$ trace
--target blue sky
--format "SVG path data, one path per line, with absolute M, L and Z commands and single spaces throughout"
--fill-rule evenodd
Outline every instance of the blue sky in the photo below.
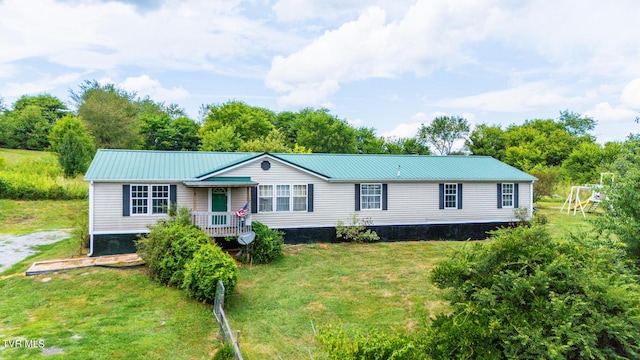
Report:
M 471 122 L 507 125 L 537 118 L 557 118 L 560 110 L 567 109 L 593 117 L 599 122 L 595 132 L 599 141 L 622 140 L 631 132 L 640 132 L 640 125 L 633 121 L 640 113 L 640 53 L 640 1 L 550 0 L 525 1 L 495 0 L 262 0 L 109 1 L 87 0 L 0 0 L 0 96 L 10 105 L 21 95 L 47 92 L 68 102 L 70 91 L 87 78 L 110 83 L 158 101 L 180 104 L 195 119 L 201 104 L 220 103 L 235 99 L 276 111 L 295 110 L 305 107 L 325 107 L 354 125 L 374 127 L 381 136 L 412 136 L 422 122 L 427 124 L 437 115 L 462 115 Z

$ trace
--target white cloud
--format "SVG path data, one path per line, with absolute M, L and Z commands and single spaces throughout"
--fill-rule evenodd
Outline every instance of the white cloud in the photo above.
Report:
M 197 0 L 165 2 L 152 11 L 137 12 L 135 6 L 116 2 L 58 2 L 51 0 L 24 1 L 7 0 L 0 2 L 0 55 L 0 63 L 9 63 L 31 58 L 42 57 L 53 63 L 73 68 L 108 70 L 124 65 L 148 68 L 203 70 L 240 76 L 258 76 L 266 70 L 266 63 L 263 68 L 239 60 L 261 54 L 267 55 L 297 48 L 302 41 L 293 34 L 273 29 L 260 19 L 250 19 L 241 14 L 241 0 L 213 1 Z
M 359 13 L 368 7 L 375 6 L 385 9 L 386 12 L 395 15 L 401 15 L 415 0 L 314 0 L 279 0 L 271 7 L 278 21 L 287 22 L 300 22 L 315 19 L 321 19 L 325 21 L 329 21 L 341 19 Z
M 638 114 L 638 112 L 621 107 L 613 107 L 607 102 L 602 102 L 597 104 L 591 109 L 585 112 L 585 115 L 593 118 L 601 124 L 614 122 L 618 122 L 633 121 Z
M 633 80 L 626 85 L 622 92 L 621 96 L 621 100 L 624 105 L 629 108 L 637 110 L 640 110 L 640 78 Z
M 128 91 L 134 91 L 141 97 L 148 96 L 155 101 L 168 102 L 173 102 L 177 100 L 185 98 L 189 96 L 189 92 L 181 87 L 175 87 L 168 89 L 163 87 L 158 80 L 150 78 L 147 74 L 136 77 L 128 77 L 118 86 Z
M 461 50 L 464 44 L 484 38 L 484 27 L 491 11 L 486 1 L 440 2 L 418 0 L 400 21 L 388 21 L 386 11 L 379 7 L 368 8 L 356 20 L 345 23 L 335 30 L 326 32 L 306 47 L 288 56 L 275 56 L 265 80 L 267 86 L 279 92 L 290 92 L 305 93 L 309 98 L 296 97 L 298 101 L 304 101 L 308 106 L 324 102 L 338 90 L 340 86 L 333 86 L 333 93 L 316 87 L 325 81 L 338 84 L 372 78 L 392 78 L 408 73 L 423 75 L 437 67 L 457 65 L 471 61 Z
M 350 125 L 357 128 L 358 127 L 364 126 L 364 120 L 360 118 L 358 118 L 351 120 L 352 119 L 347 119 L 347 121 L 349 124 Z
M 387 137 L 392 137 L 403 138 L 412 137 L 416 135 L 418 130 L 422 124 L 419 123 L 401 123 L 397 125 L 391 130 L 392 131 L 384 132 L 381 135 L 386 138 Z
M 566 95 L 569 91 L 563 86 L 554 86 L 546 82 L 540 82 L 524 83 L 508 89 L 488 92 L 480 94 L 458 98 L 451 98 L 434 101 L 431 105 L 444 107 L 506 112 L 519 112 L 547 107 L 564 108 L 573 104 L 583 103 L 586 96 Z
M 84 74 L 78 73 L 69 73 L 56 76 L 46 75 L 35 81 L 21 82 L 9 82 L 4 86 L 0 88 L 0 93 L 5 96 L 12 97 L 16 97 L 27 94 L 36 94 L 46 92 L 55 88 L 60 85 L 66 85 L 78 82 Z

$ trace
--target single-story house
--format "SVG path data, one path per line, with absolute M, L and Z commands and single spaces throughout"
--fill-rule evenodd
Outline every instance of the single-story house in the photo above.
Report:
M 483 156 L 452 156 L 256 153 L 149 151 L 125 150 L 99 150 L 84 177 L 89 184 L 89 216 L 90 256 L 136 251 L 133 241 L 138 234 L 149 232 L 148 226 L 167 216 L 169 205 L 190 208 L 193 222 L 214 237 L 236 236 L 251 230 L 251 221 L 257 221 L 284 231 L 286 244 L 322 241 L 335 241 L 335 225 L 341 220 L 348 223 L 353 213 L 367 219 L 383 240 L 458 239 L 478 239 L 486 237 L 486 231 L 515 222 L 514 208 L 523 207 L 532 215 L 534 177 L 495 159 Z M 245 207 L 247 215 L 235 212 Z

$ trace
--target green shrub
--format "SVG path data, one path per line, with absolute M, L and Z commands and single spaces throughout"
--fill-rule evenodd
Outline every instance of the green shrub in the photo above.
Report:
M 336 238 L 344 238 L 345 240 L 359 242 L 357 243 L 371 242 L 379 240 L 379 237 L 375 231 L 366 228 L 366 226 L 372 225 L 371 219 L 366 218 L 360 219 L 357 213 L 353 213 L 349 224 L 345 225 L 343 221 L 338 221 L 336 228 Z
M 185 208 L 180 208 L 177 214 L 173 214 L 169 219 L 160 221 L 154 225 L 150 226 L 151 232 L 136 241 L 139 256 L 145 261 L 152 278 L 164 284 L 180 286 L 183 281 L 185 264 L 189 262 L 202 245 L 210 244 L 211 240 L 209 236 L 196 226 L 189 222 L 189 210 Z
M 232 257 L 227 253 L 223 252 L 219 246 L 211 244 L 206 244 L 201 246 L 193 255 L 192 259 L 186 263 L 184 271 L 184 281 L 181 287 L 187 294 L 201 301 L 213 303 L 215 298 L 216 288 L 218 281 L 222 281 L 225 287 L 225 295 L 231 294 L 237 283 L 238 273 L 239 272 L 236 264 Z
M 217 350 L 214 356 L 213 355 L 213 360 L 234 360 L 235 358 L 235 354 L 233 346 L 229 343 L 225 343 L 227 344 L 224 344 L 219 348 Z
M 319 336 L 316 338 L 321 344 L 331 360 L 346 360 L 350 359 L 367 360 L 389 359 L 398 360 L 415 360 L 426 359 L 427 355 L 424 351 L 424 347 L 419 339 L 413 335 L 401 334 L 388 334 L 375 331 L 367 335 L 348 336 L 342 327 L 328 326 L 321 329 Z
M 622 259 L 621 251 L 600 241 L 585 238 L 555 241 L 542 226 L 533 226 L 495 231 L 492 242 L 468 247 L 438 264 L 432 272 L 432 280 L 437 287 L 448 290 L 447 298 L 451 303 L 452 313 L 438 315 L 430 326 L 427 351 L 432 358 L 570 358 L 640 358 L 640 287 L 635 276 Z
M 254 263 L 261 264 L 265 264 L 280 258 L 283 254 L 283 250 L 284 232 L 276 230 L 270 228 L 264 224 L 257 221 L 252 221 L 252 230 L 256 233 L 256 237 L 253 243 L 251 243 L 251 256 Z

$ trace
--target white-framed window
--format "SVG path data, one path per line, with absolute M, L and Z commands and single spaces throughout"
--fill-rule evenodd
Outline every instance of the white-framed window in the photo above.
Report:
M 258 194 L 259 212 L 274 212 L 307 211 L 307 184 L 275 184 L 273 185 L 259 185 Z
M 274 194 L 273 189 L 273 185 L 259 185 L 258 190 L 258 208 L 259 212 L 273 212 L 273 196 Z
M 291 205 L 290 207 L 291 197 L 290 185 L 276 185 L 276 211 L 290 211 Z
M 360 184 L 360 190 L 361 210 L 380 210 L 382 207 L 382 184 Z
M 444 209 L 458 209 L 458 185 L 455 183 L 444 183 Z
M 514 184 L 512 183 L 503 183 L 502 186 L 502 207 L 505 208 L 510 208 L 514 207 Z
M 293 211 L 307 211 L 307 184 L 303 185 L 293 185 Z
M 130 213 L 133 215 L 166 214 L 168 213 L 170 198 L 170 189 L 169 185 L 130 185 Z

